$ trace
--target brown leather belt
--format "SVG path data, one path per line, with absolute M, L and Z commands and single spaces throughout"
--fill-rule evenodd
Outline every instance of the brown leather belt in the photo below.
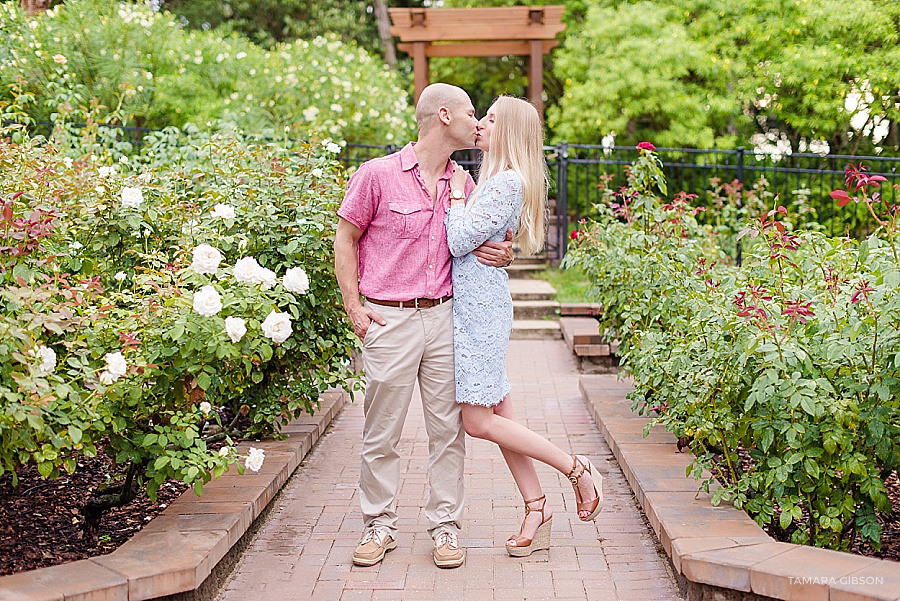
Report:
M 366 297 L 367 302 L 374 304 L 393 307 L 406 308 L 414 308 L 419 309 L 430 308 L 444 303 L 452 299 L 452 295 L 448 295 L 443 297 L 435 299 L 429 298 L 419 298 L 405 301 L 387 300 L 379 300 Z

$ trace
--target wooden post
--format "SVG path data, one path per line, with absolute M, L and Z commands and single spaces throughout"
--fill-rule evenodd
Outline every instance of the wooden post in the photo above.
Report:
M 541 40 L 531 40 L 530 45 L 530 54 L 528 84 L 528 95 L 530 100 L 537 110 L 539 115 L 543 116 L 543 107 L 542 102 L 543 86 L 542 77 L 543 67 L 542 44 Z
M 418 102 L 420 94 L 429 83 L 429 61 L 426 55 L 427 42 L 413 42 L 413 49 L 414 90 L 414 105 Z

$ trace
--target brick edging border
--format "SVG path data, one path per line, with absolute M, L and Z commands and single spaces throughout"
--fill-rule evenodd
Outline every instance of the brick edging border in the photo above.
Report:
M 280 441 L 270 440 L 240 443 L 237 450 L 244 453 L 251 445 L 265 450 L 265 463 L 258 473 L 231 471 L 205 485 L 199 499 L 189 488 L 143 529 L 110 554 L 0 577 L 0 600 L 5 601 L 141 601 L 191 592 L 201 587 L 219 563 L 237 546 L 308 453 L 316 444 L 332 421 L 349 401 L 349 395 L 342 390 L 330 390 L 320 395 L 319 409 L 312 415 L 298 418 L 281 429 L 289 438 Z
M 685 476 L 685 468 L 692 461 L 689 453 L 676 453 L 676 439 L 659 425 L 651 428 L 646 438 L 642 432 L 649 419 L 632 412 L 625 396 L 632 387 L 629 381 L 620 380 L 614 375 L 581 375 L 579 386 L 585 403 L 617 460 L 646 516 L 687 591 L 687 599 L 772 599 L 814 601 L 900 601 L 900 563 L 812 547 L 777 542 L 766 534 L 745 512 L 725 502 L 714 508 L 707 493 L 697 492 L 700 483 Z

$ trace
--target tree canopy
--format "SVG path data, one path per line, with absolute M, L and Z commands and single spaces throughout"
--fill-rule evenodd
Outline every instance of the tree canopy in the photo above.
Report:
M 573 142 L 598 143 L 603 136 L 615 131 L 616 143 L 633 143 L 646 139 L 663 146 L 726 147 L 778 141 L 789 143 L 793 151 L 828 149 L 833 154 L 900 150 L 896 121 L 900 116 L 900 79 L 897 40 L 900 29 L 900 4 L 891 0 L 861 0 L 852 4 L 835 0 L 761 0 L 752 4 L 735 0 L 594 0 L 579 31 L 569 31 L 563 47 L 555 54 L 554 73 L 564 84 L 559 103 L 548 111 L 548 122 L 556 137 Z

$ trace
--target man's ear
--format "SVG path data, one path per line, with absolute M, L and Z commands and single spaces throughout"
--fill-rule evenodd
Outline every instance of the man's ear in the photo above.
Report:
M 447 107 L 439 107 L 437 114 L 439 119 L 442 123 L 449 126 L 452 120 L 452 116 L 450 111 Z

